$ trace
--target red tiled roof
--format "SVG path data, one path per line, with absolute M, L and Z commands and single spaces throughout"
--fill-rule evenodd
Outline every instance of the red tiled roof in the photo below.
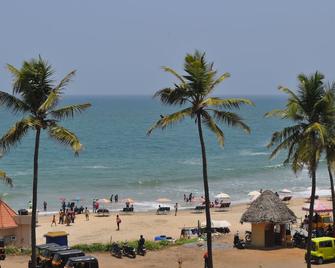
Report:
M 0 229 L 14 228 L 18 226 L 15 221 L 14 216 L 16 216 L 17 215 L 15 211 L 8 206 L 4 201 L 0 200 Z

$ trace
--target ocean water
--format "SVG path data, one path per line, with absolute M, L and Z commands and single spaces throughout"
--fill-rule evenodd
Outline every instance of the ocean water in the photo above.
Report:
M 61 196 L 69 200 L 80 197 L 84 206 L 91 205 L 93 198 L 108 198 L 112 194 L 118 193 L 120 200 L 130 197 L 136 201 L 135 206 L 136 210 L 145 210 L 157 207 L 156 199 L 162 197 L 168 198 L 183 205 L 183 195 L 191 192 L 198 196 L 203 194 L 201 155 L 196 125 L 191 119 L 186 119 L 181 123 L 162 131 L 158 128 L 149 138 L 145 132 L 159 116 L 179 109 L 179 107 L 166 107 L 150 97 L 103 97 L 78 96 L 65 98 L 62 104 L 89 102 L 93 105 L 91 109 L 73 119 L 66 121 L 62 124 L 74 131 L 80 138 L 85 147 L 78 158 L 74 156 L 71 150 L 49 139 L 46 133 L 42 135 L 40 154 L 39 187 L 38 205 L 40 209 L 44 200 L 48 202 L 49 210 L 59 209 Z M 311 183 L 306 169 L 296 176 L 289 168 L 282 165 L 283 154 L 274 160 L 269 160 L 270 151 L 266 147 L 272 132 L 286 126 L 289 122 L 281 120 L 264 118 L 264 112 L 285 106 L 285 99 L 281 97 L 250 97 L 255 103 L 256 107 L 244 107 L 239 112 L 252 129 L 250 136 L 239 129 L 232 129 L 224 125 L 225 145 L 223 149 L 219 147 L 213 134 L 206 130 L 205 139 L 207 148 L 208 168 L 211 196 L 221 192 L 228 193 L 235 202 L 246 200 L 248 192 L 262 188 L 277 191 L 284 188 L 289 188 L 297 195 L 308 195 L 307 188 Z M 31 195 L 34 138 L 31 132 L 14 148 L 0 160 L 0 166 L 14 179 L 15 187 L 11 189 L 0 183 L 0 191 L 7 202 L 16 209 L 26 208 Z M 15 117 L 3 109 L 0 109 L 0 133 L 3 134 L 20 116 Z M 325 163 L 321 161 L 318 173 L 318 188 L 328 189 L 329 185 Z M 111 208 L 117 208 L 112 203 Z

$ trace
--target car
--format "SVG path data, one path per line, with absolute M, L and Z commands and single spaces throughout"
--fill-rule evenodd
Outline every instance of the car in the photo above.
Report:
M 316 262 L 321 265 L 324 261 L 333 260 L 335 259 L 335 238 L 331 237 L 320 237 L 316 238 L 312 238 L 312 242 L 311 260 Z
M 67 262 L 69 258 L 74 257 L 80 257 L 85 255 L 85 253 L 83 251 L 75 249 L 69 249 L 71 250 L 60 251 L 55 253 L 52 262 L 52 267 L 55 268 L 63 268 Z
M 54 246 L 56 247 L 52 247 L 44 249 L 41 253 L 40 258 L 40 264 L 44 267 L 46 268 L 51 267 L 52 261 L 52 260 L 54 256 L 57 252 L 62 251 L 68 250 L 71 249 L 67 246 Z
M 66 263 L 65 268 L 99 268 L 98 260 L 95 257 L 91 256 L 84 256 L 80 257 L 73 257 L 69 258 L 68 262 Z

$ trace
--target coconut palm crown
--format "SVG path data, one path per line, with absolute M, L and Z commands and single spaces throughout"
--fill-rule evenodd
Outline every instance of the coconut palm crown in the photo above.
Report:
M 31 130 L 35 132 L 34 168 L 33 175 L 32 214 L 31 244 L 32 246 L 32 267 L 36 268 L 36 220 L 37 198 L 38 170 L 38 163 L 40 139 L 41 130 L 45 130 L 50 137 L 60 143 L 71 147 L 77 156 L 82 146 L 77 136 L 72 132 L 59 124 L 59 121 L 73 116 L 78 113 L 82 112 L 90 106 L 89 103 L 59 107 L 58 106 L 63 91 L 74 75 L 75 71 L 69 72 L 56 86 L 52 79 L 54 72 L 51 66 L 40 57 L 29 61 L 24 61 L 22 67 L 18 69 L 11 65 L 6 66 L 13 76 L 13 95 L 0 90 L 0 105 L 4 106 L 15 114 L 22 114 L 23 118 L 14 124 L 0 139 L 0 148 L 5 154 L 14 146 L 20 143 L 23 137 Z
M 198 131 L 202 155 L 204 191 L 205 195 L 206 211 L 208 262 L 208 268 L 213 268 L 212 256 L 211 225 L 209 191 L 207 173 L 207 165 L 205 145 L 203 134 L 202 123 L 212 132 L 215 134 L 220 145 L 224 146 L 224 133 L 218 124 L 222 123 L 230 126 L 239 127 L 249 134 L 250 130 L 241 117 L 235 113 L 231 112 L 232 109 L 237 109 L 243 104 L 252 105 L 251 100 L 240 98 L 226 98 L 212 97 L 211 95 L 219 84 L 229 77 L 229 73 L 225 73 L 221 75 L 217 75 L 217 71 L 213 68 L 213 63 L 206 62 L 205 53 L 201 53 L 197 51 L 193 54 L 187 54 L 184 61 L 184 68 L 185 74 L 181 75 L 171 68 L 167 67 L 162 67 L 165 71 L 171 73 L 179 81 L 173 87 L 165 88 L 155 93 L 154 97 L 159 98 L 162 103 L 167 105 L 182 106 L 186 107 L 174 113 L 166 115 L 161 115 L 161 117 L 148 131 L 148 135 L 156 128 L 164 129 L 169 126 L 181 121 L 187 117 L 194 119 L 198 127 Z
M 270 148 L 274 147 L 270 158 L 275 157 L 281 150 L 287 150 L 287 156 L 284 163 L 290 165 L 295 173 L 301 171 L 304 166 L 308 168 L 312 183 L 311 200 L 309 212 L 309 222 L 312 222 L 314 206 L 316 182 L 316 172 L 320 158 L 329 137 L 328 123 L 335 119 L 335 113 L 334 106 L 329 95 L 324 88 L 324 76 L 316 71 L 313 75 L 307 76 L 301 73 L 298 77 L 299 85 L 296 93 L 289 89 L 284 87 L 279 87 L 279 90 L 289 95 L 285 109 L 275 110 L 266 114 L 267 117 L 276 116 L 281 118 L 290 120 L 293 124 L 279 131 L 274 132 L 268 147 Z M 309 223 L 307 249 L 307 267 L 310 267 L 310 260 L 312 224 Z

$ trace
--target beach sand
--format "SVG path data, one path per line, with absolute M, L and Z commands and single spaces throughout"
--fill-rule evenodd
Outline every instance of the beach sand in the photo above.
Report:
M 119 214 L 122 220 L 120 231 L 116 231 L 116 213 L 112 213 L 109 217 L 97 217 L 92 214 L 90 216 L 90 220 L 86 221 L 84 215 L 79 215 L 76 219 L 75 224 L 70 226 L 58 225 L 55 227 L 51 227 L 51 216 L 39 217 L 39 225 L 37 229 L 38 238 L 37 239 L 38 243 L 46 243 L 43 235 L 49 231 L 65 231 L 69 233 L 69 244 L 90 243 L 97 242 L 108 243 L 112 237 L 114 241 L 120 241 L 137 239 L 141 233 L 148 240 L 153 240 L 154 236 L 163 234 L 175 238 L 179 238 L 182 226 L 197 226 L 198 219 L 201 222 L 205 220 L 205 213 L 195 213 L 189 210 L 179 211 L 176 217 L 172 212 L 168 215 L 156 215 L 154 211 L 137 213 L 130 215 Z M 237 267 L 266 267 L 273 268 L 278 267 L 282 268 L 289 267 L 306 267 L 303 258 L 304 254 L 304 250 L 294 248 L 271 250 L 239 250 L 232 248 L 233 238 L 233 234 L 238 230 L 243 235 L 245 230 L 250 230 L 250 223 L 240 224 L 240 217 L 247 207 L 246 203 L 231 207 L 229 210 L 221 211 L 212 208 L 212 220 L 227 220 L 232 224 L 231 228 L 231 233 L 214 242 L 215 245 L 224 245 L 215 248 L 214 252 L 216 267 Z M 178 267 L 177 260 L 181 257 L 183 260 L 183 267 L 203 267 L 203 262 L 202 258 L 205 248 L 194 245 L 185 245 L 154 252 L 150 252 L 144 257 L 138 256 L 135 260 L 124 258 L 119 260 L 107 254 L 98 253 L 93 255 L 98 257 L 102 268 L 106 267 L 111 267 L 111 263 L 118 267 Z M 26 267 L 28 257 L 8 257 L 1 267 L 10 268 L 17 268 Z M 303 217 L 305 212 L 300 209 L 305 200 L 301 199 L 293 199 L 288 206 L 295 212 L 298 217 Z M 331 267 L 335 263 L 323 265 L 323 267 Z

